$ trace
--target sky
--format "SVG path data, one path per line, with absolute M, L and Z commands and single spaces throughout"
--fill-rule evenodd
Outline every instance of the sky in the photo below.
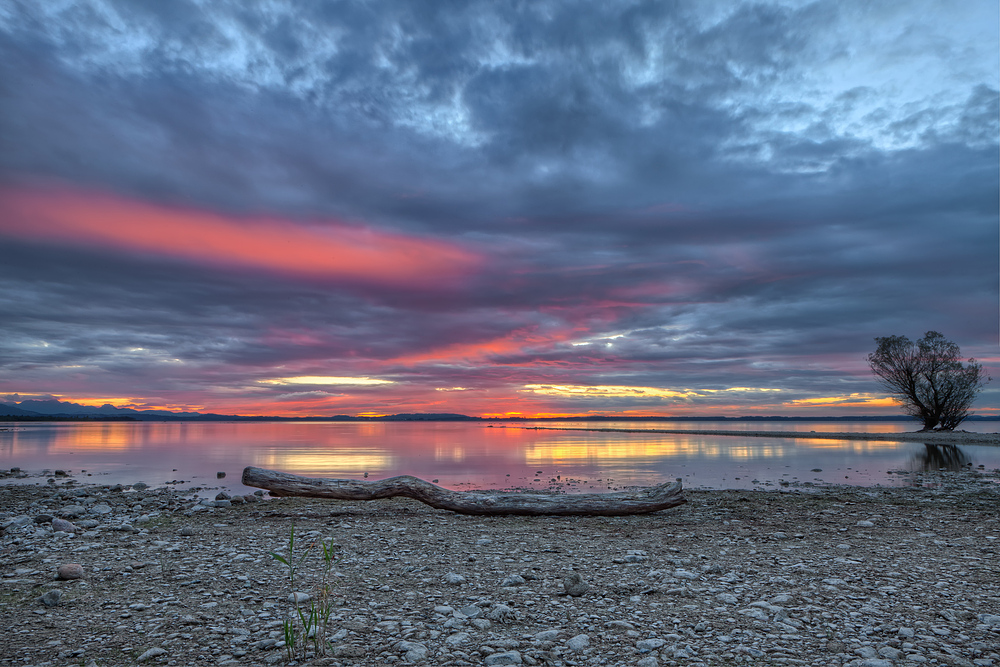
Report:
M 567 2 L 0 0 L 0 402 L 50 398 L 92 405 L 256 415 L 367 415 L 449 411 L 473 415 L 888 415 L 900 412 L 876 384 L 865 362 L 876 337 L 941 331 L 999 379 L 998 322 L 1000 170 L 998 5 L 995 0 L 899 0 Z M 977 414 L 1000 414 L 1000 379 L 980 394 Z

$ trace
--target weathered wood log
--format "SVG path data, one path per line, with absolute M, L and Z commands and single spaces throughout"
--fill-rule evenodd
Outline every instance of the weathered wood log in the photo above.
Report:
M 277 496 L 298 496 L 350 500 L 373 500 L 399 496 L 414 499 L 433 507 L 462 514 L 483 515 L 586 515 L 616 516 L 649 513 L 678 506 L 685 503 L 680 480 L 638 491 L 601 494 L 561 494 L 482 492 L 459 492 L 445 489 L 413 476 L 398 476 L 382 480 L 368 481 L 306 477 L 251 466 L 244 469 L 242 479 L 244 485 L 265 489 Z

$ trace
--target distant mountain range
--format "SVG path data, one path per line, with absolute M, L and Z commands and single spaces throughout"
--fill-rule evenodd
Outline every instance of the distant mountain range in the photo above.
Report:
M 0 418 L 11 417 L 35 421 L 49 419 L 65 420 L 76 419 L 98 420 L 102 419 L 146 421 L 178 420 L 191 421 L 307 421 L 319 420 L 334 421 L 481 421 L 481 418 L 449 413 L 412 413 L 375 417 L 360 417 L 345 415 L 306 417 L 280 417 L 225 415 L 212 413 L 186 412 L 175 412 L 164 410 L 137 410 L 130 408 L 121 408 L 108 404 L 97 407 L 59 401 L 54 399 L 36 400 L 31 399 L 16 403 L 0 403 Z
M 19 403 L 0 403 L 0 420 L 7 417 L 17 420 L 43 421 L 48 420 L 113 420 L 142 421 L 335 421 L 358 422 L 387 421 L 584 421 L 597 422 L 626 421 L 853 421 L 910 421 L 904 416 L 846 416 L 824 417 L 750 416 L 731 417 L 721 416 L 698 417 L 694 416 L 641 416 L 589 415 L 554 418 L 521 418 L 517 417 L 485 418 L 452 413 L 406 413 L 374 417 L 363 417 L 344 415 L 304 417 L 281 417 L 226 415 L 194 412 L 174 412 L 163 410 L 137 410 L 129 408 L 119 408 L 109 404 L 96 407 L 51 399 L 41 400 L 26 400 Z M 974 421 L 984 420 L 997 421 L 1000 417 L 974 416 L 968 419 Z

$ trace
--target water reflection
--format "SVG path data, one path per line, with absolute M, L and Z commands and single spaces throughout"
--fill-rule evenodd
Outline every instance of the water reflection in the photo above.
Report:
M 914 466 L 912 470 L 925 472 L 942 470 L 959 471 L 972 464 L 972 458 L 959 447 L 955 445 L 924 444 L 924 449 L 916 453 L 914 457 Z
M 312 476 L 378 479 L 404 473 L 440 481 L 441 486 L 488 488 L 546 487 L 552 479 L 590 480 L 571 491 L 622 485 L 650 485 L 681 476 L 689 488 L 752 488 L 758 484 L 901 484 L 904 480 L 885 471 L 915 466 L 922 470 L 958 469 L 970 462 L 1000 469 L 1000 448 L 970 446 L 963 449 L 892 441 L 851 441 L 651 433 L 538 430 L 518 424 L 489 426 L 476 423 L 335 423 L 328 422 L 266 423 L 65 423 L 11 424 L 11 430 L 0 430 L 0 470 L 17 466 L 28 472 L 60 467 L 92 478 L 79 481 L 162 484 L 166 480 L 185 479 L 193 485 L 225 484 L 237 491 L 241 469 L 248 464 Z M 821 424 L 796 423 L 800 431 L 820 430 Z M 778 430 L 765 423 L 754 423 L 758 430 Z M 216 471 L 229 473 L 225 481 L 216 481 Z

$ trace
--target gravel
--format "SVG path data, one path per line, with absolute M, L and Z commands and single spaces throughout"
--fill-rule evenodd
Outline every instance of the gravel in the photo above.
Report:
M 98 486 L 0 486 L 0 665 L 286 665 L 285 621 L 301 626 L 292 599 L 321 601 L 324 562 L 317 547 L 301 560 L 293 582 L 272 551 L 295 563 L 308 544 L 331 538 L 339 555 L 328 576 L 333 585 L 326 654 L 297 659 L 298 665 L 600 665 L 617 666 L 775 664 L 802 665 L 1000 667 L 999 470 L 912 474 L 909 488 L 826 487 L 808 491 L 687 491 L 688 504 L 670 511 L 635 517 L 470 517 L 439 511 L 407 499 L 349 502 L 289 498 L 239 503 L 234 497 L 205 504 L 186 493 L 168 489 L 114 490 Z M 79 532 L 53 531 L 52 518 L 74 515 L 99 522 Z M 294 523 L 296 550 L 288 554 L 288 538 Z M 58 579 L 68 566 L 81 578 Z

